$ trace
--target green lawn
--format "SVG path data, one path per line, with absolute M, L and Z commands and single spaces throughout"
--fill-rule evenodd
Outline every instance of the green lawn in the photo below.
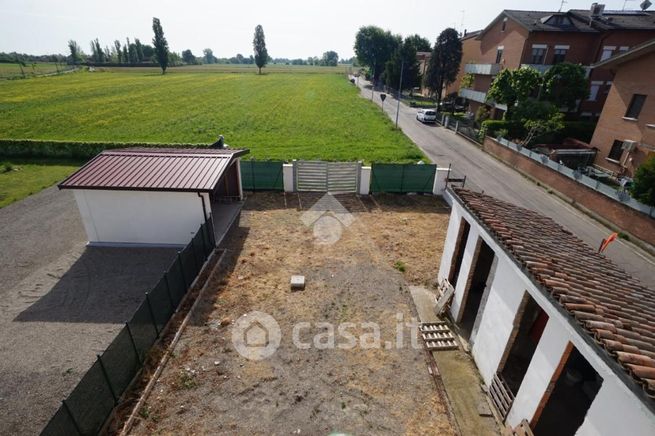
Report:
M 20 160 L 11 160 L 13 161 L 2 160 L 0 163 L 0 208 L 6 206 L 11 203 L 22 199 L 62 180 L 78 168 L 81 163 L 68 161 Z
M 44 78 L 0 82 L 0 135 L 5 138 L 28 139 L 82 140 L 89 141 L 204 143 L 214 141 L 220 132 L 232 147 L 250 148 L 252 157 L 259 159 L 320 159 L 345 161 L 362 160 L 366 162 L 413 162 L 425 157 L 403 133 L 394 129 L 392 123 L 373 103 L 359 97 L 357 89 L 341 74 L 274 73 L 272 68 L 264 75 L 205 72 L 162 74 L 153 72 L 82 72 Z
M 255 74 L 258 70 L 255 64 L 203 64 L 201 65 L 187 65 L 167 68 L 167 74 L 174 73 L 205 72 L 228 73 L 251 73 Z M 317 73 L 324 74 L 329 73 L 340 74 L 344 74 L 354 69 L 351 65 L 340 65 L 333 67 L 301 65 L 270 64 L 262 69 L 262 73 L 266 74 L 273 73 Z M 130 72 L 161 73 L 161 69 L 157 66 L 147 67 L 129 67 L 93 67 L 98 71 L 105 72 Z

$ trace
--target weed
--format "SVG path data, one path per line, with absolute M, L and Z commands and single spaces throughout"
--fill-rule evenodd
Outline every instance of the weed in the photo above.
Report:
M 139 416 L 144 419 L 148 419 L 150 415 L 150 410 L 148 405 L 146 404 L 144 404 L 139 411 Z
M 396 261 L 394 264 L 394 268 L 399 271 L 401 272 L 405 272 L 406 268 L 406 265 L 401 261 Z
M 618 235 L 619 238 L 624 240 L 629 241 L 630 239 L 629 235 L 623 232 L 619 232 Z
M 179 377 L 178 384 L 180 388 L 187 389 L 192 389 L 197 387 L 196 373 L 195 370 L 192 370 L 188 368 L 179 372 Z

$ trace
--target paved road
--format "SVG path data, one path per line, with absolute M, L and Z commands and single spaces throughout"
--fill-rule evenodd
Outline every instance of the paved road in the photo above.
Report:
M 592 247 L 598 247 L 601 240 L 612 232 L 606 227 L 525 178 L 516 171 L 494 158 L 452 131 L 432 125 L 424 125 L 416 120 L 416 110 L 401 104 L 398 124 L 405 134 L 416 143 L 433 162 L 446 167 L 451 163 L 456 175 L 466 175 L 466 186 L 471 189 L 485 193 L 535 211 L 550 217 L 571 231 Z M 641 250 L 621 240 L 617 240 L 609 246 L 605 253 L 613 261 L 651 288 L 655 288 L 655 259 Z M 392 96 L 387 96 L 383 109 L 395 122 L 397 102 Z M 360 77 L 359 82 L 362 97 L 371 99 L 371 90 L 369 84 Z M 382 105 L 377 90 L 372 100 L 378 105 Z

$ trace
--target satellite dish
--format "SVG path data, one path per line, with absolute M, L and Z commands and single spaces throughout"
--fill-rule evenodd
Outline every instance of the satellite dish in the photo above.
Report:
M 644 0 L 640 5 L 641 10 L 644 11 L 649 8 L 652 4 L 653 3 L 649 0 Z

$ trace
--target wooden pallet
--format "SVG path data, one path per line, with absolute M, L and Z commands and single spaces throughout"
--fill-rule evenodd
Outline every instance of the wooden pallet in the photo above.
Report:
M 434 323 L 421 323 L 419 327 L 420 332 L 427 349 L 431 351 L 438 351 L 458 348 L 458 345 L 453 334 L 446 323 L 442 322 L 438 322 Z
M 514 400 L 514 396 L 500 374 L 496 373 L 489 388 L 489 395 L 493 403 L 504 421 L 512 406 Z

